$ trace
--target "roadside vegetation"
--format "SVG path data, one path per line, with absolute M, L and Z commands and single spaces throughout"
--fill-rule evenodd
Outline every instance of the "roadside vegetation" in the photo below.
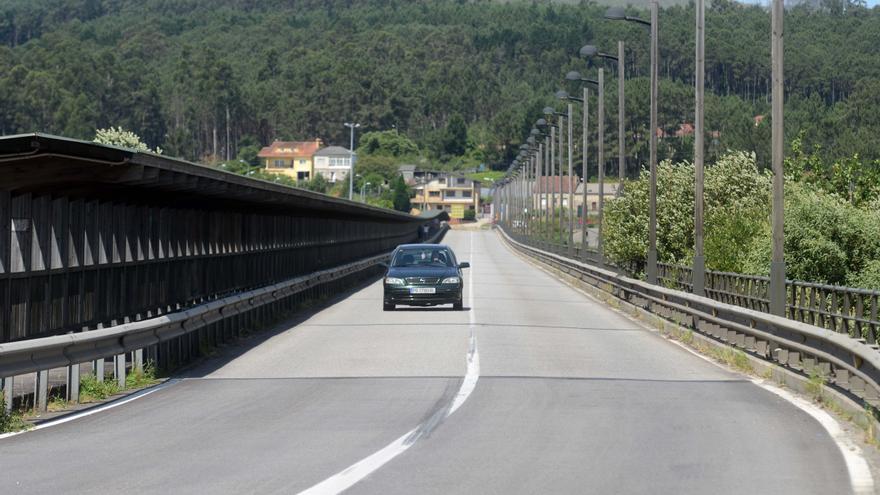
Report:
M 785 223 L 785 252 L 788 275 L 792 279 L 875 289 L 880 289 L 880 166 L 876 163 L 858 166 L 851 159 L 827 164 L 817 154 L 804 152 L 798 140 L 786 164 Z M 707 269 L 761 275 L 768 275 L 771 252 L 770 206 L 771 178 L 768 172 L 759 170 L 753 153 L 730 152 L 706 169 L 705 196 L 705 249 Z M 665 161 L 658 166 L 658 254 L 662 262 L 690 265 L 693 257 L 694 166 L 690 163 Z M 638 271 L 644 266 L 647 250 L 648 198 L 649 175 L 644 171 L 637 180 L 627 182 L 624 197 L 606 203 L 605 222 L 605 248 L 607 257 L 620 265 L 631 267 Z M 861 174 L 854 180 L 855 169 Z

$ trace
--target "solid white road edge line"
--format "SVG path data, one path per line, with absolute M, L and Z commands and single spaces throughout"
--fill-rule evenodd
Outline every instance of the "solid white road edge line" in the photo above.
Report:
M 0 434 L 0 439 L 6 438 L 51 427 L 56 426 L 114 408 L 128 403 L 146 396 L 177 383 L 180 379 L 171 379 L 162 383 L 146 389 L 141 390 L 123 398 L 118 399 L 103 405 L 98 406 L 76 413 L 63 416 L 55 420 L 47 421 L 27 430 L 8 433 Z
M 409 449 L 420 438 L 419 433 L 424 425 L 420 424 L 378 451 L 319 483 L 299 493 L 299 495 L 320 495 L 339 494 L 365 478 L 399 455 Z M 460 407 L 468 398 L 473 391 L 479 378 L 479 356 L 477 348 L 473 283 L 474 277 L 472 268 L 468 280 L 469 332 L 469 341 L 466 373 L 459 389 L 444 417 L 448 417 Z M 474 232 L 469 232 L 470 246 L 470 257 L 473 258 L 473 242 Z
M 837 420 L 822 408 L 795 394 L 773 384 L 763 379 L 747 377 L 752 383 L 785 400 L 812 417 L 823 427 L 835 443 L 841 453 L 847 468 L 853 493 L 857 495 L 863 495 L 874 494 L 874 480 L 869 466 L 860 448 L 844 431 Z M 677 341 L 666 339 L 670 342 L 703 360 L 723 368 L 720 364 Z
M 859 446 L 849 438 L 840 426 L 839 422 L 823 409 L 796 395 L 768 383 L 763 380 L 746 377 L 754 384 L 782 398 L 811 416 L 828 432 L 842 454 L 848 471 L 853 492 L 857 495 L 863 495 L 874 494 L 874 480 L 868 464 Z M 557 275 L 537 263 L 530 263 L 564 285 L 594 301 L 616 312 L 623 317 L 650 332 L 659 333 L 657 329 L 652 327 L 622 311 L 608 306 L 588 292 L 559 279 Z M 701 359 L 726 370 L 727 368 L 676 340 L 664 339 Z M 520 254 L 508 247 L 515 255 Z

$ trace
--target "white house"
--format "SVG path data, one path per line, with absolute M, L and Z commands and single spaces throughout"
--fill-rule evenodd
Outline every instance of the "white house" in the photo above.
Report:
M 332 183 L 345 179 L 351 170 L 352 153 L 348 149 L 337 146 L 328 146 L 317 151 L 314 156 L 314 174 L 320 174 L 327 180 Z

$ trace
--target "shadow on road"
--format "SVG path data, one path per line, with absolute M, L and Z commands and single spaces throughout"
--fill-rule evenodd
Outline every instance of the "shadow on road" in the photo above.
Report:
M 409 306 L 404 307 L 397 307 L 392 311 L 419 312 L 437 312 L 450 311 L 448 312 L 459 311 L 466 312 L 472 309 L 468 307 L 465 307 L 459 310 L 449 307 L 427 307 Z

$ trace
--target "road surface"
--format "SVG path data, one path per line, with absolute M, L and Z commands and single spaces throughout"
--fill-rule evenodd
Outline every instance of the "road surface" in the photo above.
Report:
M 783 399 L 684 350 L 575 291 L 512 254 L 499 241 L 494 232 L 451 232 L 446 236 L 460 260 L 471 261 L 465 311 L 427 310 L 381 311 L 381 283 L 371 284 L 301 321 L 223 359 L 213 359 L 170 386 L 130 403 L 58 426 L 0 440 L 0 493 L 296 493 L 319 484 L 318 492 L 347 475 L 351 494 L 516 494 L 520 493 L 849 494 L 850 484 L 842 454 L 818 422 Z M 358 470 L 344 470 L 368 457 Z M 415 430 L 392 450 L 396 439 Z

